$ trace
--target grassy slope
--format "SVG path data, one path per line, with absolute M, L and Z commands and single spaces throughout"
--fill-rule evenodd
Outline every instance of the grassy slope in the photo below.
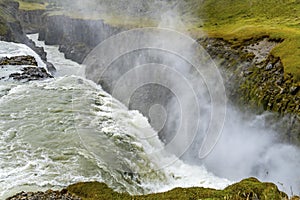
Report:
M 300 0 L 294 0 L 229 0 L 225 1 L 217 0 L 204 0 L 203 5 L 198 10 L 198 14 L 204 21 L 204 28 L 211 37 L 220 37 L 230 41 L 234 44 L 239 45 L 245 40 L 253 38 L 258 38 L 264 36 L 268 36 L 275 39 L 284 39 L 284 41 L 273 49 L 271 53 L 275 56 L 280 57 L 285 68 L 285 73 L 291 73 L 300 82 Z
M 111 25 L 121 27 L 132 28 L 150 26 L 157 26 L 157 23 L 150 19 L 143 17 L 138 18 L 130 16 L 125 16 L 118 13 L 114 13 L 104 14 L 98 11 L 97 3 L 90 1 L 85 2 L 85 7 L 94 8 L 88 11 L 83 9 L 79 10 L 72 8 L 70 1 L 66 0 L 63 2 L 58 1 L 58 3 L 54 0 L 15 0 L 19 2 L 21 10 L 46 10 L 48 5 L 50 9 L 47 14 L 51 16 L 58 15 L 64 15 L 74 19 L 97 20 L 103 20 L 107 23 Z M 62 6 L 65 9 L 61 9 Z
M 280 57 L 285 69 L 285 74 L 290 73 L 300 82 L 300 0 L 267 0 L 263 1 L 259 0 L 228 0 L 224 1 L 220 0 L 185 0 L 187 3 L 184 9 L 187 12 L 198 15 L 204 22 L 204 30 L 212 37 L 219 37 L 230 41 L 236 45 L 242 44 L 244 40 L 266 36 L 276 39 L 284 39 L 284 41 L 273 49 L 271 53 L 276 57 Z M 121 20 L 117 16 L 91 16 L 90 19 L 104 18 L 105 21 L 113 25 L 124 25 L 124 20 L 127 26 L 137 27 L 150 26 L 156 25 L 153 21 L 145 19 L 138 20 L 130 18 Z M 38 3 L 41 2 L 46 2 L 46 0 L 18 0 L 20 4 L 20 8 L 24 10 L 45 9 L 47 3 Z M 200 26 L 195 20 L 193 31 L 197 31 Z M 71 14 L 71 17 L 78 18 L 82 16 L 75 16 Z M 52 14 L 67 14 L 58 12 Z M 28 3 L 32 1 L 36 3 Z
M 262 1 L 256 0 L 228 0 L 224 2 L 220 0 L 204 0 L 204 5 L 196 11 L 193 8 L 192 11 L 200 16 L 204 21 L 204 28 L 211 37 L 221 37 L 234 43 L 238 44 L 250 38 L 256 38 L 267 35 L 273 38 L 281 38 L 285 40 L 272 51 L 275 56 L 279 56 L 282 60 L 285 66 L 285 73 L 291 73 L 300 80 L 300 0 L 286 0 L 281 1 L 271 0 Z M 85 200 L 104 199 L 201 199 L 209 200 L 215 199 L 245 199 L 250 196 L 257 195 L 262 199 L 280 199 L 286 195 L 280 192 L 274 184 L 268 183 L 261 183 L 254 179 L 246 179 L 223 190 L 218 190 L 202 188 L 177 188 L 165 193 L 154 194 L 133 197 L 127 194 L 121 194 L 113 191 L 104 184 L 94 182 L 88 183 L 79 183 L 68 187 L 69 191 L 80 196 Z M 27 10 L 36 10 L 45 9 L 47 4 L 43 4 L 36 2 L 27 2 L 23 0 L 17 0 L 20 4 L 20 9 Z M 5 10 L 0 10 L 0 15 L 5 16 L 6 20 L 11 21 L 10 16 L 5 14 Z M 190 0 L 190 2 L 199 4 L 199 0 Z M 2 27 L 0 22 L 0 31 L 5 31 Z
M 84 183 L 79 183 L 72 185 L 67 188 L 68 191 L 80 197 L 84 200 L 133 200 L 131 199 L 140 200 L 158 200 L 162 199 L 177 200 L 196 200 L 200 199 L 207 200 L 227 200 L 231 199 L 234 200 L 251 199 L 256 197 L 262 200 L 268 200 L 272 199 L 275 200 L 286 199 L 286 194 L 280 192 L 274 184 L 270 183 L 260 183 L 257 179 L 253 178 L 249 178 L 244 180 L 240 182 L 227 187 L 223 190 L 219 190 L 204 188 L 176 188 L 170 191 L 162 193 L 145 195 L 139 196 L 131 196 L 127 194 L 118 193 L 109 188 L 103 183 L 94 182 Z

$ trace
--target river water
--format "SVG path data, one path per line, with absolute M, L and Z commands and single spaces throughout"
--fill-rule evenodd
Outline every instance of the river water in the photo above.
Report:
M 132 194 L 142 194 L 165 191 L 177 187 L 186 187 L 197 186 L 221 189 L 234 182 L 250 176 L 255 176 L 261 180 L 274 182 L 282 190 L 289 194 L 298 194 L 300 190 L 300 151 L 297 147 L 279 142 L 275 132 L 266 128 L 264 124 L 264 115 L 245 117 L 236 109 L 228 104 L 226 119 L 220 139 L 214 149 L 205 159 L 197 160 L 198 152 L 188 151 L 185 159 L 180 159 L 170 151 L 165 151 L 165 144 L 161 142 L 157 132 L 148 124 L 149 120 L 136 110 L 130 110 L 103 90 L 100 85 L 84 78 L 85 67 L 69 60 L 65 59 L 63 54 L 59 52 L 57 46 L 47 46 L 42 41 L 37 41 L 38 35 L 28 35 L 39 46 L 43 46 L 48 54 L 48 61 L 52 62 L 57 69 L 53 79 L 24 83 L 11 80 L 7 75 L 20 70 L 18 66 L 3 66 L 0 71 L 0 200 L 21 191 L 32 191 L 52 189 L 61 189 L 67 185 L 81 181 L 99 181 L 107 184 L 116 191 L 125 192 Z M 0 56 L 33 55 L 36 59 L 40 67 L 45 67 L 39 56 L 25 45 L 5 42 L 0 41 Z
M 57 69 L 55 78 L 42 81 L 35 81 L 27 83 L 14 82 L 7 77 L 10 72 L 20 70 L 9 66 L 0 69 L 2 74 L 7 75 L 1 80 L 0 91 L 0 200 L 21 191 L 31 191 L 53 189 L 60 189 L 70 184 L 82 181 L 97 181 L 104 182 L 117 191 L 126 191 L 132 194 L 142 194 L 152 192 L 165 191 L 175 187 L 182 187 L 199 186 L 217 188 L 223 188 L 232 183 L 226 179 L 218 177 L 209 172 L 203 165 L 192 165 L 186 164 L 174 155 L 163 150 L 163 144 L 159 139 L 157 134 L 150 126 L 147 119 L 137 111 L 130 111 L 123 105 L 104 91 L 97 85 L 83 77 L 84 66 L 65 59 L 56 46 L 45 46 L 43 42 L 37 42 L 37 35 L 29 35 L 31 39 L 35 40 L 39 46 L 44 46 L 48 54 L 48 60 L 54 64 Z M 44 66 L 39 57 L 31 50 L 24 45 L 5 42 L 1 42 L 0 49 L 1 56 L 25 55 L 32 55 L 36 57 L 40 66 Z

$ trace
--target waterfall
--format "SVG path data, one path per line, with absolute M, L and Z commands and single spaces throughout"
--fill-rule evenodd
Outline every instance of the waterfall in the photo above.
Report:
M 217 177 L 206 170 L 204 166 L 198 166 L 186 164 L 175 155 L 165 150 L 164 145 L 159 138 L 157 133 L 149 124 L 147 118 L 137 111 L 131 111 L 123 104 L 104 91 L 101 87 L 79 75 L 84 67 L 70 61 L 65 60 L 56 47 L 45 46 L 49 61 L 54 63 L 57 67 L 57 72 L 54 79 L 24 83 L 7 80 L 1 82 L 0 115 L 0 197 L 5 198 L 21 190 L 30 191 L 53 189 L 60 189 L 75 182 L 92 180 L 104 182 L 116 191 L 140 194 L 165 191 L 177 187 L 184 187 L 199 186 L 217 188 L 225 188 L 231 181 Z M 24 45 L 7 43 L 7 46 L 1 46 L 0 52 L 6 52 L 7 56 L 12 56 L 16 49 L 26 55 L 36 55 Z M 69 70 L 63 69 L 66 63 Z M 36 38 L 35 34 L 29 38 Z M 41 41 L 40 45 L 44 45 Z

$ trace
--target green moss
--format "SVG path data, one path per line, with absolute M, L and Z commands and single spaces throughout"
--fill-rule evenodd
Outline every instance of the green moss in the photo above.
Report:
M 79 183 L 70 186 L 66 189 L 70 192 L 77 195 L 85 200 L 98 200 L 96 199 L 114 200 L 131 199 L 130 195 L 128 194 L 123 194 L 115 192 L 106 185 L 107 184 L 96 182 L 89 182 L 85 183 Z
M 257 180 L 258 179 L 252 178 L 247 179 L 243 180 L 240 182 L 232 185 L 224 189 L 230 194 L 230 199 L 258 199 L 262 200 L 277 199 L 279 200 L 285 197 L 288 197 L 284 193 L 279 191 L 276 185 L 272 183 L 262 183 Z
M 250 52 L 251 53 L 243 54 L 241 58 L 243 60 L 251 60 L 255 57 L 254 53 Z
M 254 0 L 247 1 L 243 0 L 233 0 L 224 2 L 219 0 L 205 0 L 203 5 L 197 8 L 197 13 L 200 18 L 204 20 L 204 28 L 211 37 L 221 37 L 237 45 L 242 44 L 247 40 L 253 38 L 260 38 L 264 36 L 268 36 L 273 40 L 283 39 L 284 41 L 273 49 L 271 53 L 276 57 L 280 57 L 281 60 L 284 66 L 284 71 L 285 75 L 291 73 L 296 80 L 300 81 L 300 19 L 299 15 L 300 11 L 300 1 L 296 0 L 276 1 L 278 0 L 268 0 L 264 1 Z
M 281 61 L 278 61 L 272 65 L 274 66 L 278 66 L 266 71 L 266 63 L 262 68 L 258 68 L 255 66 L 249 68 L 250 73 L 243 78 L 243 80 L 239 86 L 237 91 L 240 95 L 239 94 L 240 99 L 237 101 L 242 105 L 246 105 L 251 108 L 263 107 L 262 111 L 267 110 L 274 111 L 283 115 L 288 113 L 293 114 L 300 115 L 299 103 L 300 91 L 300 83 L 294 80 L 291 74 L 287 74 L 284 78 L 282 66 L 278 64 Z M 272 63 L 271 61 L 268 62 Z
M 276 185 L 271 183 L 260 183 L 257 179 L 253 178 L 249 178 L 244 180 L 240 182 L 227 187 L 223 190 L 218 190 L 206 188 L 200 188 L 196 187 L 190 188 L 176 188 L 167 192 L 162 193 L 152 194 L 137 196 L 132 196 L 126 193 L 121 193 L 115 192 L 111 189 L 105 184 L 96 182 L 78 183 L 70 186 L 66 189 L 71 193 L 80 197 L 84 200 L 124 200 L 129 200 L 133 199 L 140 200 L 158 200 L 169 199 L 178 200 L 176 199 L 185 200 L 200 200 L 198 199 L 207 200 L 228 200 L 232 199 L 234 200 L 251 199 L 255 197 L 262 200 L 277 199 L 284 199 L 288 196 L 284 193 L 279 191 Z

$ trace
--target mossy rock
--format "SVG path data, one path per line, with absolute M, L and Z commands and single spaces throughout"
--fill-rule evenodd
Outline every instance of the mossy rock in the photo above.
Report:
M 74 194 L 80 197 L 85 200 L 96 200 L 100 199 L 111 200 L 131 199 L 130 195 L 128 194 L 119 193 L 114 191 L 105 184 L 104 183 L 94 182 L 87 182 L 83 183 L 79 183 L 66 187 L 69 192 Z
M 283 192 L 279 191 L 276 185 L 272 183 L 263 183 L 254 178 L 248 178 L 232 185 L 227 187 L 223 190 L 218 190 L 206 188 L 192 187 L 194 188 L 176 188 L 167 192 L 152 194 L 136 196 L 132 196 L 126 193 L 120 193 L 116 192 L 109 188 L 106 184 L 97 182 L 93 182 L 79 183 L 67 187 L 67 190 L 71 193 L 80 197 L 84 200 L 128 200 L 134 199 L 139 200 L 156 200 L 170 199 L 178 200 L 176 199 L 185 200 L 197 200 L 201 199 L 206 200 L 241 200 L 245 199 L 276 200 L 288 199 L 287 195 Z
M 234 195 L 229 197 L 231 198 L 229 199 L 258 199 L 263 200 L 278 199 L 288 199 L 287 195 L 284 193 L 279 191 L 276 185 L 272 183 L 263 183 L 259 181 L 255 178 L 250 178 L 243 180 L 240 182 L 227 187 L 225 189 L 230 195 Z

